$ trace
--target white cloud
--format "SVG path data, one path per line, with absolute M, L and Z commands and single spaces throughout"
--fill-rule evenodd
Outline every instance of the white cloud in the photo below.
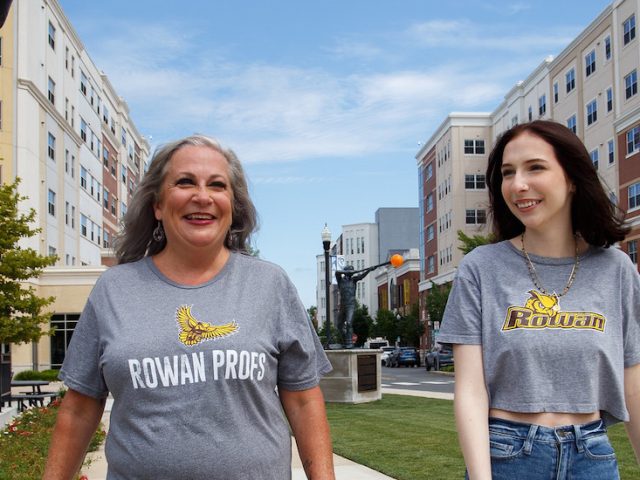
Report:
M 339 158 L 358 157 L 395 150 L 401 145 L 421 139 L 430 126 L 440 124 L 444 111 L 481 109 L 488 101 L 498 103 L 511 86 L 514 72 L 527 72 L 520 56 L 492 64 L 484 60 L 450 55 L 456 60 L 419 61 L 410 69 L 384 71 L 382 67 L 372 73 L 357 72 L 346 77 L 323 69 L 253 63 L 237 63 L 220 51 L 203 46 L 196 31 L 179 26 L 129 25 L 121 24 L 116 34 L 97 42 L 101 46 L 95 50 L 95 62 L 107 73 L 118 92 L 125 98 L 132 109 L 132 115 L 143 134 L 152 134 L 160 142 L 195 132 L 211 133 L 233 148 L 245 162 L 284 162 L 328 157 Z M 556 49 L 565 39 L 544 33 L 519 40 L 515 37 L 491 35 L 468 21 L 433 21 L 414 25 L 407 34 L 419 47 L 420 58 L 427 59 L 434 48 L 496 46 L 496 50 L 512 50 L 514 43 L 539 45 L 545 41 Z M 384 55 L 386 48 L 354 43 L 343 51 L 365 55 Z M 304 182 L 310 179 L 292 177 L 278 179 L 254 179 L 255 183 Z M 189 36 L 174 37 L 173 31 L 192 31 Z M 399 34 L 397 42 L 407 42 L 406 34 Z
M 468 20 L 434 20 L 415 24 L 409 27 L 406 32 L 407 37 L 421 47 L 435 47 L 469 51 L 491 49 L 495 51 L 518 52 L 540 51 L 546 49 L 554 52 L 568 45 L 574 37 L 576 32 L 563 30 L 536 28 L 534 33 L 524 33 L 520 31 L 513 31 L 513 27 L 506 24 L 502 25 L 483 26 L 473 23 Z

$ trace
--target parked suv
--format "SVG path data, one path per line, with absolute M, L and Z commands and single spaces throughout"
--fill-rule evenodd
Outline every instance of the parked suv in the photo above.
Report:
M 419 355 L 417 351 L 414 347 L 399 347 L 394 350 L 390 355 L 388 360 L 388 364 L 390 367 L 409 366 L 415 366 L 420 367 L 420 362 Z
M 425 366 L 427 371 L 430 371 L 431 369 L 438 370 L 443 366 L 452 365 L 454 364 L 453 353 L 451 349 L 438 344 L 437 346 L 430 351 L 425 355 Z

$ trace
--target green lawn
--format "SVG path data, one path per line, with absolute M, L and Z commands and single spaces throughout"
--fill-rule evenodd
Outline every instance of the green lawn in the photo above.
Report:
M 453 415 L 453 405 L 451 401 L 399 395 L 384 394 L 381 401 L 356 405 L 327 403 L 328 418 L 331 425 L 334 450 L 337 454 L 384 473 L 398 480 L 451 479 L 459 480 L 464 478 L 464 464 L 458 444 Z M 618 424 L 609 430 L 610 436 L 618 455 L 622 480 L 640 479 L 640 471 L 622 425 Z

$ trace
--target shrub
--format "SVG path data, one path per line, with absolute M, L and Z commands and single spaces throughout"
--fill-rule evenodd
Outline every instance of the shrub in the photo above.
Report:
M 31 480 L 35 478 L 41 478 L 46 461 L 52 431 L 55 423 L 60 401 L 55 399 L 49 406 L 29 408 L 16 418 L 0 432 L 0 480 Z M 106 435 L 101 424 L 90 443 L 89 451 L 95 451 L 104 440 Z
M 46 370 L 40 371 L 27 370 L 20 372 L 14 376 L 14 380 L 36 380 L 51 381 L 51 382 L 59 380 L 58 377 L 59 370 Z

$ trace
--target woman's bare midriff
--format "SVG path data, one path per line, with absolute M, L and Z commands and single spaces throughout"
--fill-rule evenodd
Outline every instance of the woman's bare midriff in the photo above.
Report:
M 600 419 L 601 417 L 599 412 L 585 413 L 587 414 L 575 413 L 549 412 L 529 413 L 515 412 L 498 409 L 489 409 L 489 416 L 506 420 L 523 423 L 534 424 L 553 428 L 556 427 L 570 425 L 579 425 L 588 423 Z

